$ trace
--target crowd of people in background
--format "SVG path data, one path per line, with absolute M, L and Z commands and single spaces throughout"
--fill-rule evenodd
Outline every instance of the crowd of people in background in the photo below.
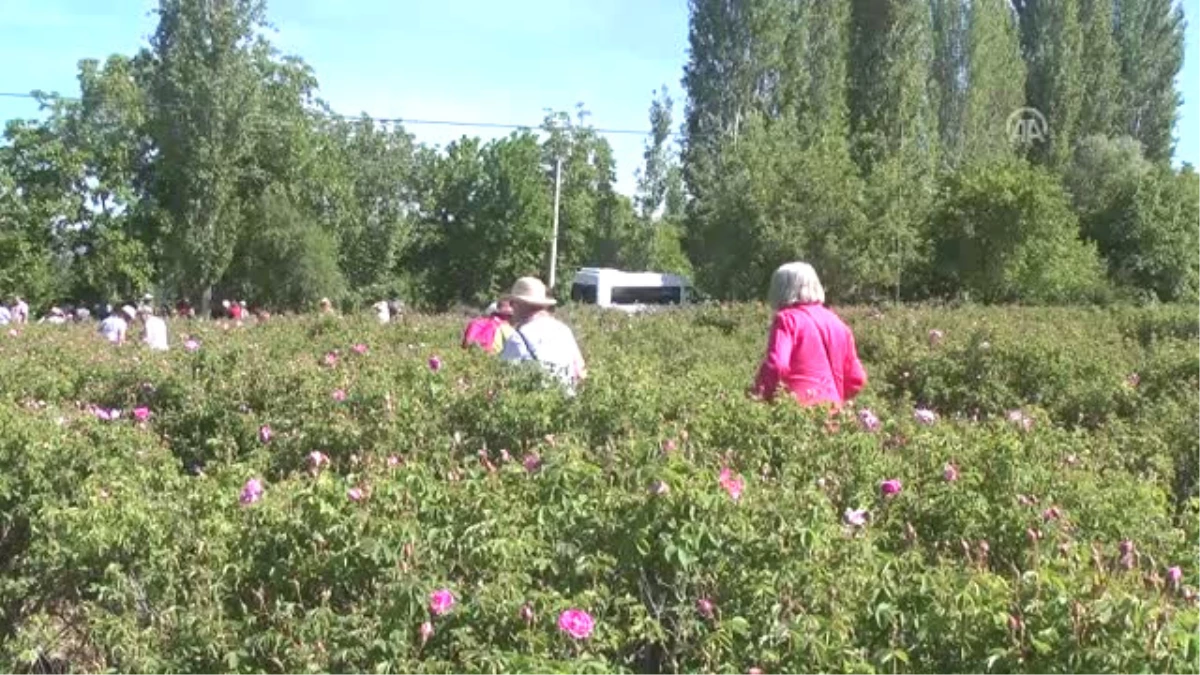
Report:
M 836 410 L 859 393 L 867 382 L 850 327 L 824 305 L 825 293 L 815 270 L 808 263 L 796 262 L 781 266 L 773 273 L 768 298 L 774 314 L 768 337 L 766 354 L 748 394 L 758 399 L 772 400 L 781 387 L 802 405 L 830 404 Z M 587 376 L 586 364 L 572 330 L 552 314 L 557 303 L 540 279 L 524 276 L 515 282 L 510 292 L 489 305 L 482 315 L 468 322 L 460 345 L 465 349 L 477 348 L 511 363 L 534 362 L 569 395 L 574 395 L 577 387 Z M 155 310 L 153 295 L 147 294 L 136 304 L 98 306 L 99 334 L 114 345 L 128 342 L 131 324 L 141 322 L 140 341 L 156 352 L 169 349 L 168 329 L 161 313 L 184 319 L 194 319 L 197 313 L 187 298 L 181 298 L 171 310 Z M 245 300 L 224 299 L 212 307 L 212 318 L 240 323 L 252 316 L 261 322 L 269 316 L 263 309 L 249 307 Z M 86 308 L 61 307 L 51 307 L 38 323 L 59 324 L 89 322 L 93 314 Z M 12 296 L 9 305 L 0 305 L 0 325 L 27 324 L 31 318 L 28 304 L 19 296 Z M 380 300 L 371 306 L 377 321 L 383 325 L 401 318 L 405 307 L 397 300 Z M 317 302 L 321 315 L 337 315 L 336 309 L 327 297 Z

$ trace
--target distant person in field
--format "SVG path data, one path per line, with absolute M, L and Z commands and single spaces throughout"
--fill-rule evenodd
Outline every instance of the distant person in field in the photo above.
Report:
M 463 334 L 462 347 L 467 349 L 474 345 L 489 353 L 500 353 L 503 349 L 506 342 L 515 332 L 511 324 L 513 313 L 512 303 L 505 298 L 499 301 L 491 303 L 482 315 L 469 322 Z
M 391 319 L 391 308 L 389 304 L 386 300 L 380 300 L 372 305 L 372 309 L 374 310 L 378 323 L 383 324 L 389 323 Z
M 177 302 L 175 307 L 176 315 L 182 318 L 190 318 L 194 317 L 194 309 L 187 298 L 183 297 Z
M 50 309 L 48 314 L 41 319 L 38 323 L 46 323 L 54 325 L 61 325 L 67 323 L 67 317 L 61 308 L 55 306 Z
M 533 361 L 539 363 L 546 372 L 560 381 L 569 394 L 574 395 L 576 384 L 586 377 L 585 364 L 572 330 L 547 311 L 557 303 L 553 298 L 548 297 L 546 287 L 538 278 L 524 277 L 517 280 L 506 299 L 511 302 L 515 327 L 513 334 L 505 341 L 501 356 L 504 361 L 513 362 Z
M 168 351 L 168 333 L 165 321 L 161 318 L 155 315 L 152 307 L 147 305 L 140 308 L 139 315 L 143 324 L 143 340 L 151 350 L 160 351 Z
M 327 298 L 322 298 L 319 302 L 319 310 L 322 315 L 332 315 L 336 314 L 331 301 Z
M 28 323 L 29 315 L 29 306 L 20 296 L 14 295 L 11 310 L 11 319 L 13 323 L 22 324 Z
M 105 319 L 100 322 L 99 329 L 100 334 L 111 343 L 119 345 L 125 342 L 128 329 L 128 322 L 134 320 L 136 314 L 133 308 L 127 305 L 116 311 L 109 311 Z
M 0 304 L 0 326 L 7 325 L 12 322 L 12 318 L 11 311 L 6 305 Z
M 794 262 L 783 265 L 773 273 L 768 299 L 775 313 L 768 340 L 766 355 L 759 369 L 752 393 L 767 400 L 773 399 L 777 387 L 782 385 L 803 405 L 830 403 L 836 408 L 856 396 L 866 383 L 866 374 L 859 360 L 851 330 L 836 314 L 824 306 L 824 290 L 815 270 L 808 263 Z

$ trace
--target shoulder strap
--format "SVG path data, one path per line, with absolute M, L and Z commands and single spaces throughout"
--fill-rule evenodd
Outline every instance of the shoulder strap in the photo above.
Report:
M 540 361 L 532 345 L 520 328 L 516 328 L 516 333 L 521 339 L 534 361 Z

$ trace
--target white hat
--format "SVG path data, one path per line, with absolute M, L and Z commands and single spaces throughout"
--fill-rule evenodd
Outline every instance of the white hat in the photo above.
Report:
M 545 284 L 540 280 L 534 277 L 522 277 L 515 282 L 510 293 L 506 299 L 534 306 L 547 307 L 556 305 L 556 300 L 547 296 L 547 290 Z
M 222 301 L 222 305 L 225 309 L 230 307 L 230 301 L 227 299 Z
M 485 316 L 490 316 L 496 314 L 498 310 L 498 302 L 491 302 L 487 307 L 484 312 Z
M 136 311 L 133 307 L 128 305 L 124 305 L 121 310 L 124 314 L 132 319 L 136 316 Z

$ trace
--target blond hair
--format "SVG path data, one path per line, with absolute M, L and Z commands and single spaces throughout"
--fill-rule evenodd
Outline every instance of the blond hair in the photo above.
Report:
M 825 293 L 816 271 L 810 264 L 803 262 L 791 262 L 781 266 L 773 273 L 768 298 L 770 305 L 776 310 L 795 304 L 824 303 Z

